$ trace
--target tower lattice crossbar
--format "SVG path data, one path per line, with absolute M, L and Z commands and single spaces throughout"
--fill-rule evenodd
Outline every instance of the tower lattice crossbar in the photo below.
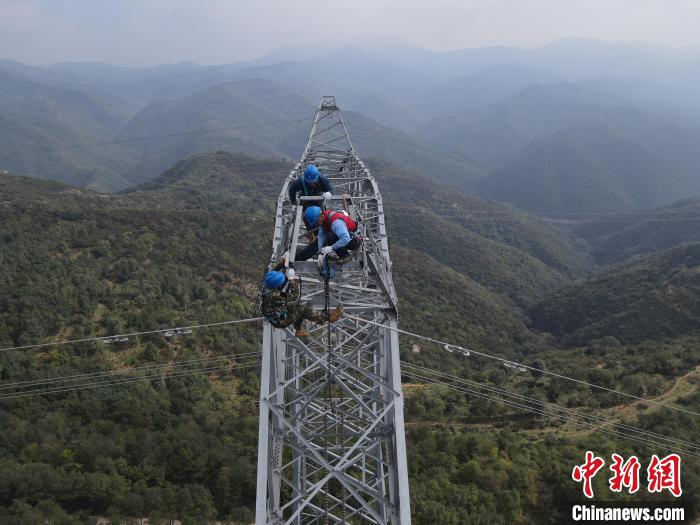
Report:
M 337 523 L 410 524 L 410 514 L 398 338 L 397 332 L 385 327 L 397 327 L 397 300 L 392 278 L 382 200 L 375 180 L 355 152 L 334 97 L 322 97 L 303 157 L 287 178 L 278 201 L 270 267 L 287 252 L 302 284 L 302 300 L 311 302 L 315 309 L 342 306 L 347 315 L 331 325 L 308 325 L 309 338 L 295 338 L 293 329 L 276 329 L 266 322 L 264 327 L 261 384 L 256 515 L 256 524 L 320 524 Z M 326 283 L 315 260 L 294 262 L 294 254 L 308 242 L 300 205 L 292 205 L 288 197 L 288 186 L 312 161 L 331 181 L 335 192 L 327 207 L 336 210 L 346 209 L 357 222 L 364 242 L 352 261 L 334 269 L 335 275 Z

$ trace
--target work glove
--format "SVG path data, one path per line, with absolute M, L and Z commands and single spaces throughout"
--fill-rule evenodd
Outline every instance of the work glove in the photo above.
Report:
M 332 246 L 326 246 L 322 248 L 321 247 L 320 254 L 322 255 L 326 255 L 334 251 Z
M 324 192 L 322 195 L 323 199 L 325 200 L 329 200 L 332 196 L 331 192 Z
M 293 268 L 289 268 L 286 272 L 286 276 L 289 281 L 292 281 L 296 279 L 296 273 L 294 269 Z

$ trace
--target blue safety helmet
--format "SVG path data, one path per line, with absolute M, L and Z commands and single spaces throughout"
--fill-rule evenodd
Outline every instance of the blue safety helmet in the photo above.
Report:
M 280 271 L 270 271 L 266 273 L 264 280 L 266 288 L 274 289 L 278 288 L 284 284 L 286 278 L 284 273 Z
M 310 206 L 306 209 L 304 218 L 308 229 L 314 228 L 317 224 L 318 219 L 322 212 L 320 206 Z
M 320 171 L 318 169 L 314 164 L 309 164 L 306 168 L 303 173 L 304 181 L 308 183 L 316 183 L 320 175 Z

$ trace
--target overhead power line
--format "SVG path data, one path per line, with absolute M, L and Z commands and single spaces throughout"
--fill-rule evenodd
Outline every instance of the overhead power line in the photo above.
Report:
M 433 384 L 445 386 L 456 391 L 549 417 L 585 426 L 591 430 L 646 444 L 674 449 L 689 455 L 700 458 L 700 446 L 694 443 L 623 424 L 612 420 L 574 410 L 498 387 L 473 381 L 419 365 L 402 361 L 404 376 Z M 258 366 L 260 354 L 256 351 L 242 354 L 228 354 L 221 356 L 192 359 L 173 363 L 153 364 L 124 369 L 31 380 L 0 385 L 0 390 L 29 388 L 23 391 L 0 394 L 0 401 L 22 397 L 71 392 L 89 389 L 135 384 L 140 382 L 189 376 L 197 374 L 243 369 Z M 227 359 L 235 359 L 232 363 L 220 363 Z M 437 378 L 458 383 L 458 386 Z M 145 373 L 141 376 L 134 376 L 135 373 Z M 606 428 L 609 424 L 614 428 Z
M 468 394 L 481 399 L 493 401 L 533 413 L 583 425 L 593 431 L 600 432 L 621 438 L 659 447 L 672 448 L 687 455 L 700 458 L 696 452 L 698 445 L 641 429 L 626 426 L 607 420 L 560 407 L 553 406 L 540 400 L 493 387 L 474 383 L 443 372 L 433 370 L 406 362 L 401 362 L 405 366 L 404 375 L 413 379 L 432 384 L 444 386 L 458 392 Z M 187 370 L 173 370 L 164 374 L 153 374 L 153 369 L 165 365 L 148 365 L 141 367 L 135 367 L 126 371 L 112 371 L 113 375 L 123 372 L 147 371 L 150 375 L 126 377 L 105 381 L 84 382 L 73 385 L 53 387 L 42 385 L 38 388 L 27 391 L 0 395 L 0 401 L 10 399 L 40 395 L 72 392 L 89 389 L 129 385 L 150 381 L 182 377 L 205 373 L 240 370 L 259 366 L 260 353 L 252 352 L 246 354 L 221 356 L 210 359 L 198 359 L 169 364 L 173 367 L 207 360 L 211 362 L 232 357 L 246 357 L 243 361 L 232 363 L 211 365 Z M 458 386 L 414 371 L 418 369 L 430 374 L 445 376 L 458 382 L 474 384 L 476 388 L 486 388 L 490 393 L 462 386 Z M 52 379 L 53 381 L 83 379 L 91 374 L 83 374 Z M 601 423 L 614 425 L 623 430 L 605 429 Z M 548 412 L 543 406 L 566 411 L 562 413 Z M 499 397 L 493 392 L 498 392 L 504 397 Z M 646 436 L 634 435 L 640 433 L 648 434 Z M 251 354 L 258 354 L 251 358 Z M 25 383 L 14 383 L 18 385 Z
M 534 372 L 540 373 L 600 390 L 608 392 L 647 403 L 696 416 L 700 416 L 698 412 L 664 403 L 593 383 L 585 381 L 513 361 L 508 359 L 425 336 L 398 328 L 392 327 L 371 321 L 366 322 L 377 326 L 388 328 L 402 334 L 428 341 L 444 346 L 446 345 L 475 355 L 505 363 L 515 365 Z M 159 334 L 184 330 L 192 330 L 204 328 L 224 326 L 261 321 L 263 317 L 256 317 L 247 319 L 233 320 L 214 323 L 198 324 L 179 327 L 167 328 L 145 331 L 70 340 L 0 348 L 0 352 L 20 350 L 27 350 L 52 346 L 57 346 L 94 341 L 103 341 L 142 335 Z M 358 320 L 367 321 L 356 317 L 348 314 L 347 317 Z M 1 389 L 8 386 L 0 386 Z
M 432 342 L 443 346 L 447 345 L 450 347 L 471 353 L 471 354 L 524 368 L 534 372 L 543 374 L 597 389 L 658 406 L 700 417 L 700 413 L 684 408 L 671 405 L 625 392 L 610 388 L 542 369 L 537 368 L 510 360 L 505 358 L 463 347 L 455 344 L 442 341 L 387 325 L 374 322 L 359 318 L 351 315 L 346 316 L 350 318 L 375 325 L 379 327 L 386 328 L 408 336 Z
M 24 397 L 40 395 L 72 392 L 82 390 L 125 385 L 148 381 L 188 376 L 196 374 L 207 373 L 227 370 L 235 370 L 255 367 L 259 366 L 259 358 L 248 359 L 240 363 L 217 364 L 213 366 L 209 366 L 186 370 L 177 370 L 161 374 L 160 373 L 141 376 L 117 378 L 112 380 L 87 382 L 81 384 L 39 388 L 21 392 L 16 392 L 0 395 L 0 401 Z
M 66 376 L 58 376 L 8 383 L 0 383 L 0 391 L 4 390 L 22 388 L 48 384 L 91 379 L 98 379 L 102 377 L 118 376 L 119 375 L 147 371 L 194 365 L 204 362 L 210 362 L 227 359 L 238 359 L 251 356 L 258 356 L 260 352 L 251 352 L 247 353 L 239 354 L 232 353 L 214 357 L 206 357 L 195 359 L 165 363 L 160 363 L 120 369 L 70 375 Z
M 167 332 L 173 332 L 231 325 L 260 321 L 264 317 L 256 317 L 247 319 L 226 321 L 220 322 L 159 329 L 139 332 L 133 332 L 104 336 L 85 338 L 63 341 L 58 341 L 43 343 L 10 347 L 0 348 L 0 352 L 20 350 L 26 350 L 52 346 L 57 346 L 81 343 L 93 341 L 105 341 L 132 337 L 141 335 L 160 334 Z
M 694 450 L 700 454 L 700 445 L 691 442 L 668 436 L 644 429 L 625 424 L 614 420 L 562 406 L 492 385 L 468 380 L 457 376 L 404 361 L 402 361 L 402 371 L 409 369 L 406 373 L 411 373 L 430 374 L 454 382 L 487 391 L 524 402 L 532 404 L 537 408 L 545 407 L 553 411 L 557 411 L 557 418 L 562 414 L 600 426 L 612 425 L 621 431 L 639 435 L 660 441 L 667 441 L 669 446 L 682 446 Z
M 438 384 L 462 393 L 468 394 L 485 400 L 489 400 L 533 413 L 545 416 L 552 416 L 552 414 L 540 408 L 535 407 L 487 393 L 437 380 L 412 372 L 404 372 L 405 375 L 413 379 L 432 384 Z M 672 449 L 685 455 L 700 459 L 700 454 L 692 450 L 685 449 L 652 439 L 631 435 L 601 426 L 593 426 L 590 424 L 583 423 L 574 417 L 563 414 L 553 416 L 556 418 L 590 427 L 591 430 L 599 432 L 623 439 L 654 446 L 664 449 Z

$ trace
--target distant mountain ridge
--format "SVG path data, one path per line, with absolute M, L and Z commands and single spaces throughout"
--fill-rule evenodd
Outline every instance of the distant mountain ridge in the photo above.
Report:
M 442 140 L 439 135 L 429 141 L 442 143 L 453 152 L 490 167 L 496 172 L 477 181 L 474 188 L 486 197 L 511 203 L 521 208 L 540 213 L 554 213 L 564 211 L 604 211 L 652 207 L 667 204 L 685 196 L 700 194 L 700 150 L 692 145 L 700 142 L 700 120 L 653 113 L 630 107 L 598 104 L 596 96 L 572 84 L 557 84 L 550 86 L 531 86 L 500 103 L 472 112 L 470 116 L 446 125 L 443 135 L 454 141 Z
M 21 75 L 0 69 L 0 159 L 0 168 L 23 174 L 61 180 L 77 186 L 111 189 L 122 187 L 126 183 L 121 174 L 127 166 L 122 157 L 122 152 L 117 145 L 107 145 L 96 148 L 85 146 L 91 143 L 109 141 L 118 125 L 119 118 L 112 114 L 95 98 L 82 92 L 50 86 L 36 82 Z
M 622 44 L 568 38 L 534 49 L 498 47 L 437 53 L 401 42 L 367 42 L 363 47 L 329 43 L 327 49 L 307 49 L 298 55 L 283 52 L 247 62 L 209 66 L 181 63 L 144 68 L 117 67 L 96 63 L 64 63 L 41 67 L 0 60 L 0 72 L 36 86 L 5 97 L 0 113 L 7 142 L 0 144 L 1 169 L 48 177 L 95 189 L 118 190 L 146 181 L 188 155 L 221 150 L 296 159 L 309 131 L 303 117 L 311 118 L 320 95 L 336 94 L 362 157 L 386 158 L 407 169 L 416 169 L 463 192 L 477 190 L 487 197 L 538 212 L 613 210 L 663 205 L 697 192 L 697 178 L 700 104 L 695 94 L 700 83 L 695 50 L 675 50 L 636 43 Z M 34 156 L 23 147 L 32 141 L 40 146 Z
M 485 197 L 508 202 L 520 208 L 538 213 L 579 212 L 607 212 L 654 207 L 672 202 L 686 195 L 700 194 L 700 179 L 693 172 L 671 164 L 649 147 L 607 133 L 597 125 L 583 126 L 534 141 L 503 170 L 477 182 L 476 189 Z
M 126 145 L 134 158 L 146 158 L 133 169 L 134 177 L 141 176 L 143 180 L 158 173 L 179 159 L 191 154 L 220 149 L 262 156 L 277 156 L 296 160 L 301 145 L 305 144 L 312 122 L 311 117 L 315 111 L 313 103 L 276 83 L 258 79 L 251 79 L 220 84 L 184 98 L 153 103 L 136 115 L 117 138 L 125 141 L 144 136 L 180 134 L 159 143 L 137 142 L 132 146 Z M 354 144 L 362 156 L 379 156 L 403 166 L 412 166 L 442 181 L 465 188 L 488 172 L 460 158 L 443 153 L 417 141 L 407 134 L 386 127 L 358 113 L 349 111 L 343 114 Z M 212 133 L 199 136 L 197 131 L 211 129 Z
M 247 79 L 233 82 L 224 82 L 183 97 L 153 102 L 140 111 L 117 133 L 95 120 L 109 111 L 92 110 L 86 101 L 84 109 L 92 112 L 67 119 L 68 112 L 75 113 L 70 107 L 59 106 L 54 110 L 45 110 L 35 117 L 37 102 L 27 90 L 8 100 L 6 115 L 0 110 L 0 118 L 9 118 L 7 125 L 9 141 L 18 146 L 8 151 L 4 167 L 17 173 L 39 174 L 76 185 L 109 190 L 120 190 L 156 176 L 179 160 L 193 154 L 224 150 L 268 157 L 296 159 L 308 135 L 317 103 L 275 82 L 261 79 Z M 462 159 L 421 143 L 409 135 L 387 127 L 356 112 L 348 111 L 345 117 L 355 144 L 362 155 L 378 155 L 408 167 L 419 169 L 446 183 L 465 189 L 488 172 Z M 39 137 L 49 145 L 37 148 L 38 155 L 30 155 L 23 143 Z M 47 93 L 67 94 L 79 93 L 31 81 L 26 81 Z M 17 132 L 37 118 L 43 121 L 39 127 Z M 51 103 L 43 96 L 41 104 Z M 9 131 L 16 119 L 14 133 Z M 0 155 L 4 147 L 0 142 Z M 85 100 L 93 100 L 85 94 Z

